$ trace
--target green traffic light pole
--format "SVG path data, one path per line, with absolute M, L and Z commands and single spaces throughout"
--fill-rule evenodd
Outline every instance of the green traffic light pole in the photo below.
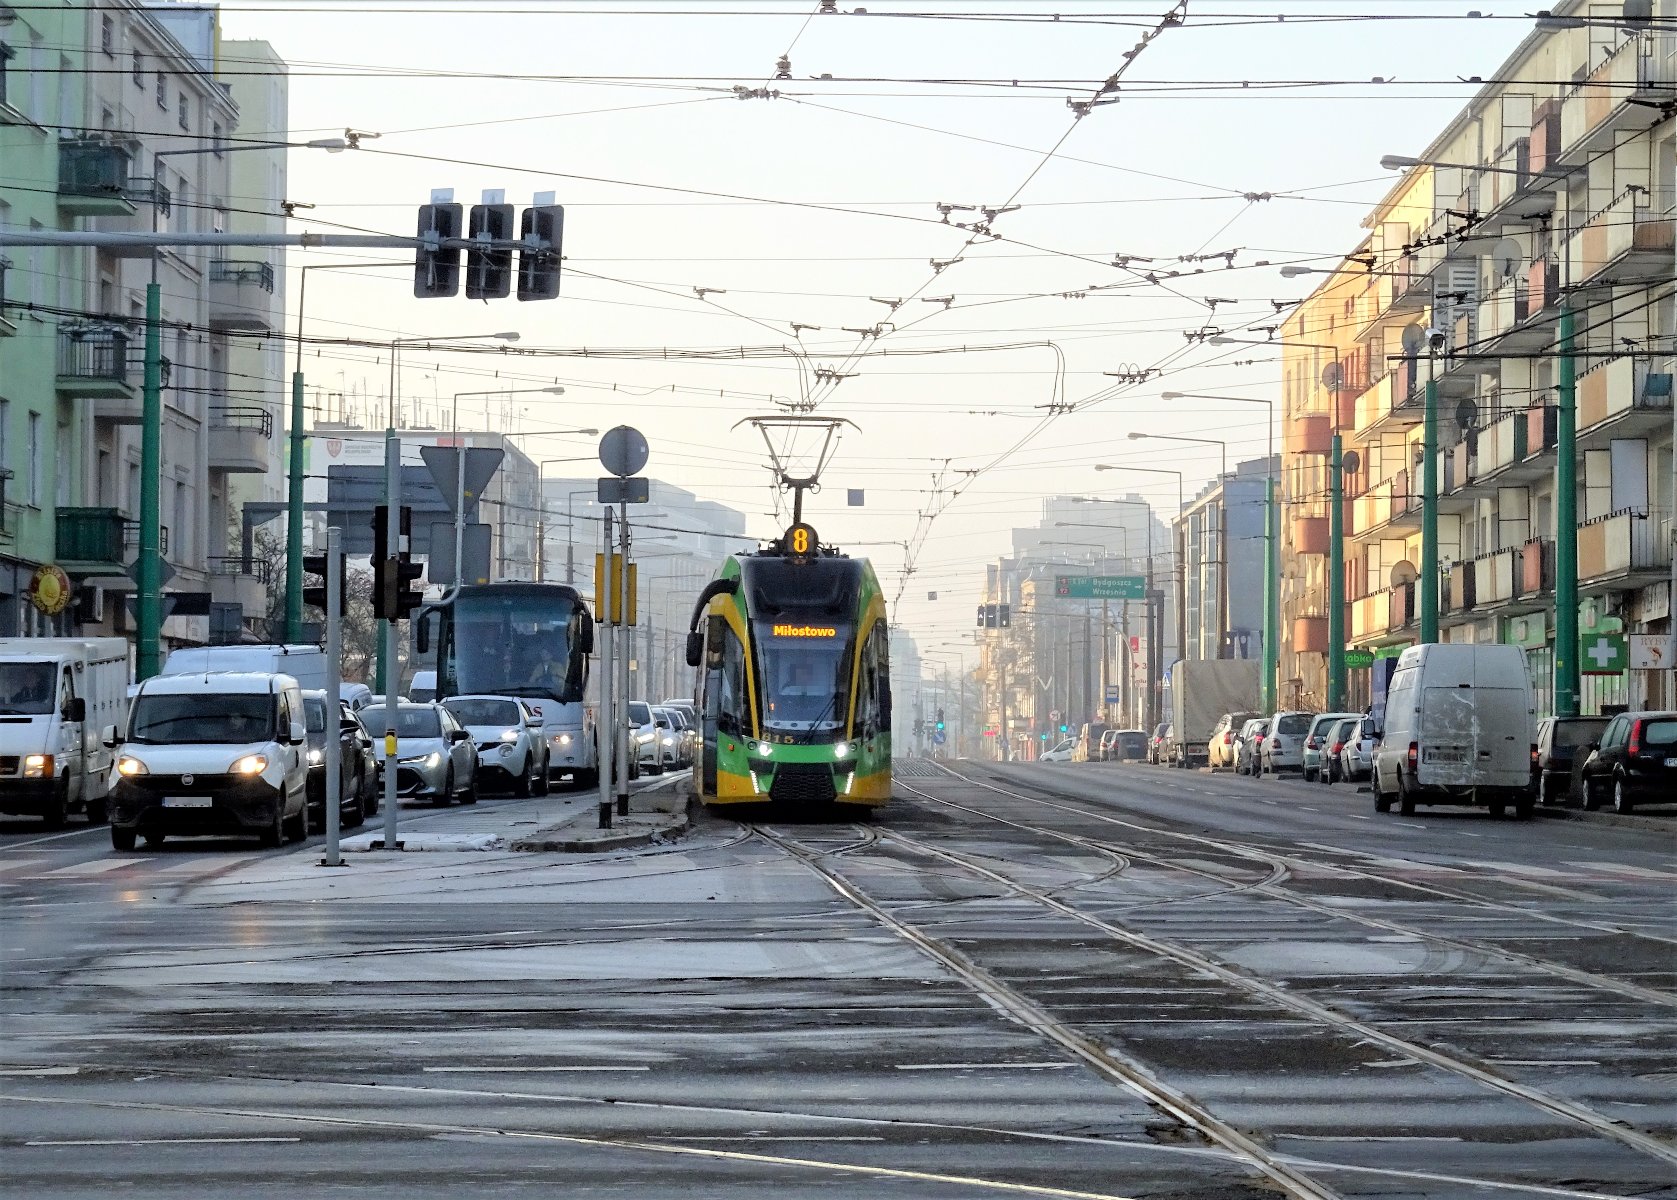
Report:
M 1428 373 L 1424 396 L 1422 453 L 1422 531 L 1419 612 L 1419 641 L 1424 644 L 1438 642 L 1439 633 L 1438 462 L 1438 413 L 1436 371 L 1436 353 L 1443 335 L 1428 331 Z
M 1557 344 L 1558 362 L 1556 497 L 1555 506 L 1556 521 L 1555 584 L 1556 608 L 1553 676 L 1554 684 L 1554 712 L 1557 717 L 1578 716 L 1580 709 L 1576 484 L 1576 366 L 1574 358 L 1574 315 L 1565 295 L 1560 302 Z

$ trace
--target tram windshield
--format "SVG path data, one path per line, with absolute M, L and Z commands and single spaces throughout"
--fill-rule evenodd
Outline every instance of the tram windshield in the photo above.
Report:
M 444 695 L 478 694 L 541 697 L 565 703 L 581 701 L 586 665 L 577 642 L 574 599 L 559 592 L 528 588 L 498 588 L 492 585 L 481 589 L 463 589 L 443 618 L 448 625 L 443 641 L 452 668 Z
M 761 686 L 763 723 L 768 730 L 814 734 L 841 729 L 848 715 L 849 676 L 853 645 L 853 628 L 847 623 L 824 620 L 761 620 L 757 622 L 758 673 Z

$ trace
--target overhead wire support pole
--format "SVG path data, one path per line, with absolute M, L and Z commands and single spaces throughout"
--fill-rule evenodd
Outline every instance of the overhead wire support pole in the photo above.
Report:
M 599 622 L 601 663 L 599 708 L 596 721 L 598 793 L 598 828 L 612 829 L 613 803 L 613 782 L 620 724 L 615 703 L 614 617 L 618 606 L 612 560 L 613 555 L 612 526 L 614 514 L 610 505 L 604 505 L 602 517 L 602 546 L 601 567 L 596 573 L 596 606 L 604 618 Z
M 629 814 L 628 766 L 628 730 L 631 651 L 634 645 L 634 599 L 630 592 L 632 578 L 629 567 L 631 536 L 627 515 L 627 502 L 621 502 L 619 508 L 619 534 L 621 550 L 616 572 L 619 578 L 622 610 L 623 643 L 619 651 L 619 675 L 620 685 L 618 703 L 621 719 L 617 722 L 618 776 L 616 783 L 616 814 L 625 817 Z M 654 757 L 662 769 L 662 747 L 658 739 L 657 724 L 654 720 Z M 643 670 L 640 678 L 646 678 Z

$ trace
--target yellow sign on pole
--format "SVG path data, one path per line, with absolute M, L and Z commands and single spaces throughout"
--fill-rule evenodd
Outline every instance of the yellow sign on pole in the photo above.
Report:
M 628 578 L 627 619 L 624 621 L 621 579 L 623 555 L 611 554 L 608 570 L 607 556 L 602 553 L 595 553 L 595 610 L 597 614 L 609 613 L 609 623 L 616 625 L 636 626 L 638 622 L 638 564 L 631 561 L 627 565 Z M 610 604 L 605 601 L 605 589 L 609 580 Z

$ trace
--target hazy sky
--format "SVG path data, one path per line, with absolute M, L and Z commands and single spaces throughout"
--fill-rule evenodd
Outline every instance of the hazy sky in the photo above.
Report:
M 406 358 L 404 392 L 446 409 L 454 391 L 564 384 L 565 397 L 518 396 L 522 430 L 632 423 L 652 442 L 651 473 L 746 511 L 759 534 L 778 533 L 760 439 L 734 423 L 799 398 L 854 423 L 807 514 L 825 539 L 873 557 L 903 622 L 929 642 L 967 630 L 984 563 L 1007 550 L 1009 528 L 1036 521 L 1041 495 L 1140 492 L 1171 508 L 1176 486 L 1165 477 L 1092 471 L 1094 461 L 1175 467 L 1202 481 L 1217 469 L 1215 448 L 1125 438 L 1132 431 L 1226 438 L 1231 462 L 1264 450 L 1263 407 L 1158 400 L 1160 390 L 1278 397 L 1279 362 L 1271 351 L 1194 346 L 1184 331 L 1265 326 L 1309 281 L 1281 279 L 1280 262 L 1328 263 L 1356 243 L 1361 218 L 1396 178 L 1377 167 L 1381 154 L 1419 152 L 1473 91 L 1456 77 L 1491 74 L 1532 25 L 1527 17 L 1424 0 L 1188 0 L 1185 17 L 1135 54 L 1110 102 L 1077 119 L 1067 100 L 1086 100 L 1171 9 L 1168 0 L 865 2 L 866 14 L 814 14 L 815 0 L 491 0 L 438 7 L 406 0 L 259 0 L 223 4 L 226 35 L 268 39 L 292 65 L 292 136 L 327 136 L 348 127 L 382 134 L 361 153 L 294 152 L 290 199 L 315 205 L 297 227 L 412 233 L 415 207 L 441 186 L 469 205 L 493 187 L 520 205 L 549 190 L 567 207 L 563 298 L 545 304 L 412 299 L 407 269 L 313 273 L 307 332 L 378 339 L 517 329 L 517 354 Z M 305 364 L 312 384 L 365 395 L 385 392 L 381 352 L 326 349 Z M 992 239 L 940 224 L 939 205 L 1001 206 Z M 582 439 L 527 438 L 535 459 L 589 453 Z M 1102 373 L 1162 367 L 1163 379 L 1128 387 Z M 400 255 L 293 253 L 292 265 Z M 779 99 L 737 99 L 735 89 L 779 89 Z M 866 488 L 865 508 L 845 507 L 844 489 Z M 468 426 L 486 421 L 481 401 L 468 401 Z M 1072 413 L 1051 408 L 1111 395 Z M 906 541 L 916 573 L 903 585 Z M 784 52 L 791 79 L 773 79 Z

